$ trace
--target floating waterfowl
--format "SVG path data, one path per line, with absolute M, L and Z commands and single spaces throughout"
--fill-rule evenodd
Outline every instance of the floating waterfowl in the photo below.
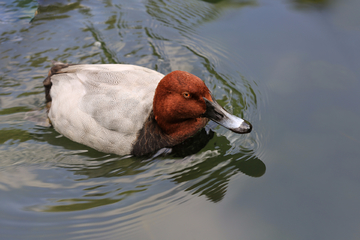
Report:
M 122 64 L 71 64 L 55 63 L 44 82 L 47 104 L 49 108 L 48 117 L 55 130 L 71 140 L 88 146 L 102 152 L 124 155 L 130 154 L 137 156 L 153 153 L 163 148 L 170 148 L 179 144 L 196 133 L 206 125 L 208 121 L 212 120 L 234 132 L 242 134 L 251 132 L 252 128 L 250 123 L 229 113 L 220 106 L 212 96 L 209 90 L 201 79 L 187 72 L 181 71 L 174 71 L 166 75 L 144 67 Z

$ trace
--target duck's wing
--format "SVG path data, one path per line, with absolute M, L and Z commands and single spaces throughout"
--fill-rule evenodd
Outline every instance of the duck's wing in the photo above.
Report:
M 145 68 L 133 65 L 113 64 L 104 64 L 100 65 L 72 65 L 62 68 L 55 74 L 51 76 L 52 86 L 50 92 L 52 100 L 49 117 L 56 130 L 74 141 L 79 142 L 104 152 L 110 152 L 118 154 L 126 154 L 131 152 L 131 144 L 135 141 L 137 132 L 141 129 L 152 108 L 152 104 L 155 90 L 159 81 L 163 78 L 163 75 L 155 71 Z

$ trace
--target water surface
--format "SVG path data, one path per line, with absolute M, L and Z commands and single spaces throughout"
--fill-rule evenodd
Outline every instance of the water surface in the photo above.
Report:
M 359 185 L 360 127 L 359 89 L 360 65 L 360 4 L 354 0 L 303 1 L 299 0 L 258 1 L 225 0 L 209 1 L 192 0 L 54 1 L 5 1 L 0 2 L 0 231 L 1 239 L 358 239 L 360 235 Z M 221 105 L 231 112 L 250 121 L 255 128 L 249 135 L 237 135 L 219 126 L 195 139 L 177 154 L 147 158 L 137 158 L 104 154 L 60 136 L 55 130 L 41 125 L 45 115 L 45 102 L 42 83 L 53 60 L 69 63 L 119 63 L 134 64 L 154 69 L 165 74 L 174 70 L 185 70 L 202 78 Z

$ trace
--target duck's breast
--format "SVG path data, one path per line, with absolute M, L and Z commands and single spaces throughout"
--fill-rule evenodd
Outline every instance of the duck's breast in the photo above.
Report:
M 49 117 L 56 130 L 65 136 L 77 142 L 87 145 L 100 151 L 122 155 L 131 153 L 132 144 L 136 139 L 137 133 L 142 127 L 152 108 L 154 93 L 158 83 L 164 76 L 156 71 L 134 65 L 110 64 L 103 64 L 101 65 L 74 65 L 61 69 L 60 73 L 52 76 L 51 79 L 53 85 L 50 92 L 52 99 L 51 108 L 49 112 Z

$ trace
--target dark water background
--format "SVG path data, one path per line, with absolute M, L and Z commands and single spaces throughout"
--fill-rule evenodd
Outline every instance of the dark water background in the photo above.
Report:
M 356 0 L 277 0 L 273 1 L 239 0 L 168 0 L 40 1 L 22 0 L 12 1 L 0 1 L 0 239 L 252 239 L 256 240 L 281 239 L 360 239 L 360 93 L 360 2 Z M 187 149 L 180 156 L 170 155 L 150 159 L 122 157 L 100 153 L 62 137 L 52 129 L 38 125 L 44 117 L 44 98 L 42 82 L 51 64 L 51 60 L 73 63 L 126 63 L 149 67 L 165 74 L 174 70 L 185 70 L 202 78 L 222 105 L 231 112 L 250 121 L 255 128 L 249 135 L 237 135 L 219 126 L 214 128 L 214 134 L 197 139 L 201 149 Z

